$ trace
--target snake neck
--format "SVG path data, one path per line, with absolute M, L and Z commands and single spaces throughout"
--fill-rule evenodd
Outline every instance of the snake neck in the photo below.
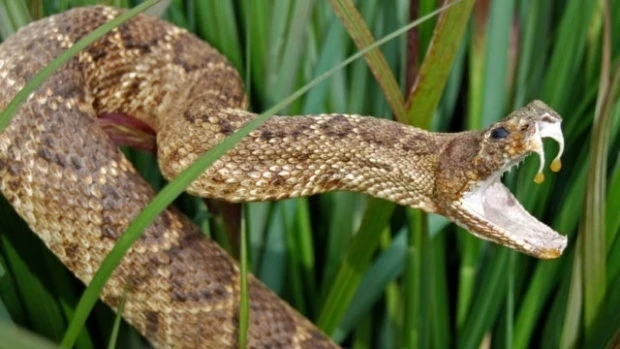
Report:
M 361 192 L 409 206 L 433 210 L 434 173 L 445 138 L 440 135 L 424 131 L 388 120 L 354 115 L 333 114 L 313 116 L 273 116 L 239 143 L 196 180 L 187 190 L 192 194 L 237 202 L 271 200 L 312 195 L 324 192 L 341 190 Z M 171 179 L 203 154 L 256 115 L 240 109 L 228 109 L 213 113 L 204 113 L 204 108 L 190 108 L 183 118 L 171 118 L 171 123 L 158 133 L 160 167 L 167 178 Z M 172 147 L 169 139 L 177 139 Z

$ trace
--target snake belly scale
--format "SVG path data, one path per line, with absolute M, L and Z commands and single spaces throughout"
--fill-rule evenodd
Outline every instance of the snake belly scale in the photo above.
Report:
M 195 159 L 255 116 L 245 110 L 246 98 L 238 74 L 221 54 L 194 36 L 157 18 L 141 15 L 103 37 L 68 62 L 30 96 L 0 138 L 0 190 L 27 224 L 77 277 L 87 284 L 124 229 L 155 194 L 97 123 L 97 115 L 119 113 L 135 117 L 156 131 L 158 159 L 163 175 L 172 179 Z M 356 191 L 444 215 L 479 236 L 542 258 L 558 257 L 567 240 L 529 215 L 500 183 L 498 177 L 532 151 L 542 155 L 541 138 L 550 137 L 561 143 L 560 117 L 541 102 L 535 102 L 485 130 L 448 134 L 431 133 L 386 120 L 357 116 L 333 115 L 288 117 L 276 115 L 234 147 L 188 188 L 189 193 L 234 202 L 285 199 L 335 190 Z M 101 299 L 115 309 L 129 284 L 123 317 L 157 347 L 236 347 L 238 338 L 239 270 L 235 261 L 179 212 L 171 208 L 160 215 L 131 249 L 104 288 Z M 4 107 L 38 70 L 88 32 L 118 15 L 120 10 L 106 7 L 92 7 L 73 10 L 32 23 L 0 45 L 0 110 Z M 250 315 L 249 346 L 253 348 L 335 348 L 336 344 L 252 276 L 249 281 Z

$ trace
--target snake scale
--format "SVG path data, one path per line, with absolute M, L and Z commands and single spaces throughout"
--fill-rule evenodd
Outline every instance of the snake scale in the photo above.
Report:
M 96 120 L 100 114 L 128 114 L 156 130 L 158 160 L 164 177 L 173 178 L 192 161 L 256 115 L 246 111 L 246 97 L 238 74 L 216 50 L 186 31 L 148 15 L 139 15 L 75 56 L 32 94 L 0 137 L 0 189 L 12 206 L 53 252 L 82 282 L 87 283 L 128 224 L 155 195 Z M 544 165 L 542 137 L 554 138 L 561 146 L 553 166 L 558 167 L 563 142 L 560 116 L 540 101 L 533 102 L 484 130 L 455 133 L 432 133 L 383 119 L 349 115 L 274 116 L 215 163 L 188 188 L 189 193 L 232 202 L 284 199 L 337 190 L 357 191 L 430 212 L 441 214 L 478 236 L 541 258 L 559 257 L 566 244 L 566 239 L 527 213 L 499 180 L 503 173 L 535 151 Z M 239 270 L 236 262 L 181 214 L 171 208 L 160 215 L 128 253 L 103 290 L 101 298 L 114 309 L 119 305 L 126 285 L 130 285 L 122 316 L 157 347 L 235 347 L 238 339 Z M 120 10 L 106 7 L 77 8 L 26 26 L 0 46 L 0 110 L 4 107 L 37 71 L 87 33 L 118 15 Z M 249 346 L 253 348 L 335 348 L 331 340 L 252 276 L 249 281 L 250 307 Z

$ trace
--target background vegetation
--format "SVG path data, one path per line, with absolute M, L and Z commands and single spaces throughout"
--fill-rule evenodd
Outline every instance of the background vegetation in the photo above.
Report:
M 541 99 L 563 115 L 566 144 L 563 171 L 538 186 L 532 182 L 537 161 L 531 159 L 504 179 L 527 209 L 569 238 L 569 246 L 562 257 L 553 261 L 539 261 L 473 237 L 443 219 L 353 193 L 334 193 L 303 199 L 244 205 L 250 270 L 342 345 L 355 348 L 444 347 L 609 347 L 620 344 L 620 155 L 620 103 L 617 96 L 620 83 L 620 1 L 595 0 L 478 0 L 463 0 L 450 10 L 382 46 L 381 50 L 340 70 L 280 112 L 289 114 L 337 112 L 356 113 L 392 118 L 434 130 L 451 131 L 483 127 L 533 99 Z M 349 1 L 233 0 L 172 1 L 167 9 L 158 8 L 163 17 L 200 35 L 222 51 L 246 78 L 253 111 L 260 112 L 283 100 L 293 91 L 372 42 L 372 36 L 379 38 L 442 6 L 441 0 L 356 1 L 359 17 Z M 39 335 L 60 343 L 84 287 L 50 254 L 3 200 L 0 206 L 0 318 L 1 348 L 13 345 L 33 346 Z M 0 33 L 4 38 L 25 23 L 71 7 L 101 2 L 130 8 L 134 1 L 38 0 L 22 1 L 0 0 Z M 226 233 L 227 218 L 208 214 L 202 201 L 184 195 L 174 202 L 234 255 L 240 255 L 234 237 Z M 99 303 L 74 345 L 79 348 L 99 347 L 112 341 L 115 315 Z M 165 185 L 150 154 L 128 152 L 137 167 L 157 189 Z M 117 347 L 141 346 L 140 338 L 129 326 L 121 325 Z M 14 323 L 29 331 L 14 331 L 7 323 Z M 555 154 L 557 147 L 549 144 L 548 153 Z

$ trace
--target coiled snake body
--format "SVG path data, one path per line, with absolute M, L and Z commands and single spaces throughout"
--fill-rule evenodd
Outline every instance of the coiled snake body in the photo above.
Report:
M 191 162 L 255 115 L 244 110 L 246 99 L 238 74 L 218 52 L 186 31 L 143 14 L 115 30 L 73 58 L 32 94 L 0 137 L 0 190 L 31 228 L 76 276 L 87 284 L 118 237 L 153 196 L 153 192 L 97 123 L 97 115 L 118 113 L 133 116 L 157 130 L 158 159 L 164 176 L 171 179 Z M 528 214 L 499 181 L 500 175 L 533 151 L 542 155 L 541 138 L 552 137 L 562 144 L 559 116 L 541 102 L 534 102 L 487 129 L 453 134 L 434 134 L 386 120 L 359 116 L 273 117 L 207 170 L 188 190 L 194 194 L 236 202 L 282 199 L 335 190 L 358 191 L 406 205 L 442 214 L 477 235 L 542 258 L 558 257 L 567 240 Z M 239 273 L 236 263 L 213 242 L 203 236 L 187 218 L 171 209 L 159 216 L 130 251 L 107 284 L 100 298 L 116 309 L 126 284 L 131 285 L 122 316 L 158 347 L 229 347 L 236 346 Z M 119 10 L 101 6 L 74 10 L 33 23 L 0 45 L 0 109 L 4 108 L 34 73 L 88 32 L 119 14 Z M 335 344 L 254 278 L 250 278 L 250 315 L 249 342 L 251 347 L 298 347 L 329 348 Z

